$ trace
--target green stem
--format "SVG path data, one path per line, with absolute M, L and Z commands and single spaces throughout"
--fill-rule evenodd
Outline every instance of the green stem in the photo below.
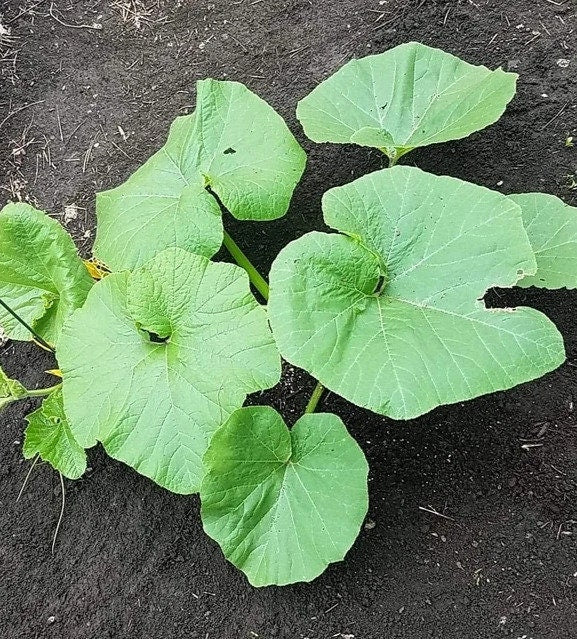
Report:
M 27 390 L 27 394 L 26 397 L 42 397 L 50 394 L 54 391 L 60 388 L 63 385 L 60 383 L 50 387 L 32 390 Z
M 0 305 L 11 315 L 25 328 L 28 330 L 38 343 L 48 350 L 54 353 L 54 348 L 47 343 L 33 328 L 24 320 L 6 303 L 0 298 Z
M 314 413 L 318 403 L 325 389 L 323 385 L 319 381 L 314 389 L 307 405 L 305 409 L 305 414 Z
M 224 244 L 236 263 L 247 271 L 250 280 L 257 290 L 260 292 L 264 299 L 268 301 L 269 293 L 269 287 L 266 281 L 250 261 L 226 230 L 224 232 Z M 312 394 L 306 407 L 305 413 L 313 413 L 325 389 L 321 383 L 317 382 Z
M 238 265 L 245 269 L 249 276 L 250 281 L 267 302 L 269 295 L 269 287 L 266 281 L 250 261 L 226 230 L 224 232 L 224 245 Z
M 395 156 L 389 156 L 389 168 L 395 166 L 399 158 Z

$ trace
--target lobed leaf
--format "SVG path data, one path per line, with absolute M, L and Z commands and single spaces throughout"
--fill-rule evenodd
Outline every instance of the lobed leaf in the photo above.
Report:
M 462 138 L 497 121 L 514 95 L 517 75 L 499 70 L 491 71 L 483 66 L 473 66 L 446 52 L 414 42 L 403 44 L 383 53 L 350 61 L 317 87 L 298 103 L 297 115 L 308 137 L 317 142 L 353 143 L 378 148 L 395 159 L 417 147 Z
M 69 315 L 83 303 L 92 285 L 92 281 L 77 253 L 73 240 L 58 222 L 42 212 L 25 203 L 10 203 L 0 211 L 0 297 L 23 319 L 47 341 L 52 344 L 57 344 L 62 325 Z M 11 339 L 20 340 L 31 340 L 33 335 L 0 306 L 0 324 Z
M 275 260 L 270 275 L 269 317 L 281 355 L 291 363 L 305 369 L 326 386 L 355 404 L 397 419 L 413 418 L 438 406 L 509 388 L 548 373 L 564 361 L 563 341 L 553 323 L 533 308 L 487 309 L 481 301 L 488 287 L 511 287 L 523 276 L 536 273 L 536 261 L 522 223 L 521 210 L 512 200 L 496 192 L 452 178 L 431 175 L 411 167 L 396 167 L 365 176 L 349 184 L 329 190 L 322 199 L 325 222 L 343 234 L 310 233 L 288 245 Z
M 537 260 L 537 272 L 522 279 L 517 285 L 524 287 L 532 286 L 551 289 L 566 288 L 570 289 L 577 288 L 577 208 L 569 206 L 557 197 L 541 193 L 529 193 L 508 196 L 522 209 L 523 221 Z
M 0 367 L 0 411 L 2 410 L 11 403 L 27 396 L 27 391 L 25 387 L 17 381 L 9 378 Z
M 86 452 L 74 438 L 64 411 L 63 404 L 62 391 L 59 389 L 54 391 L 44 399 L 40 407 L 26 417 L 28 424 L 25 433 L 23 452 L 25 458 L 29 459 L 38 454 L 42 460 L 48 463 L 56 470 L 69 479 L 77 479 L 83 475 L 86 469 Z
M 282 119 L 270 106 L 240 83 L 208 79 L 197 82 L 197 107 L 194 114 L 177 118 L 172 124 L 166 144 L 142 166 L 122 185 L 97 195 L 98 225 L 94 253 L 113 270 L 132 269 L 141 265 L 163 249 L 175 246 L 211 258 L 221 246 L 223 235 L 220 207 L 215 197 L 206 190 L 209 186 L 235 218 L 243 220 L 271 220 L 283 216 L 286 212 L 294 189 L 304 170 L 306 156 Z
M 283 585 L 299 581 L 310 581 L 323 572 L 329 563 L 342 560 L 357 536 L 368 507 L 367 480 L 368 467 L 362 451 L 347 431 L 341 420 L 334 414 L 308 414 L 301 417 L 290 431 L 279 414 L 272 407 L 259 406 L 238 409 L 214 436 L 205 456 L 207 473 L 201 487 L 202 515 L 205 532 L 219 543 L 227 559 L 243 571 L 253 586 Z
M 124 462 L 173 492 L 190 493 L 198 491 L 203 474 L 202 457 L 213 433 L 245 400 L 246 395 L 275 385 L 280 378 L 280 359 L 269 328 L 265 311 L 251 294 L 245 270 L 231 264 L 217 263 L 177 248 L 171 248 L 160 253 L 152 260 L 132 273 L 112 273 L 96 284 L 83 307 L 73 315 L 65 327 L 57 356 L 63 376 L 64 401 L 73 434 L 82 446 L 89 447 L 100 441 L 111 456 Z

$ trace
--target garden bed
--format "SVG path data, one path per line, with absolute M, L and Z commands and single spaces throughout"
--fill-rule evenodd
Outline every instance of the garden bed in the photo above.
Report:
M 436 410 L 411 422 L 396 422 L 355 407 L 334 395 L 324 397 L 365 451 L 370 465 L 370 511 L 360 536 L 344 562 L 332 565 L 315 582 L 282 588 L 253 589 L 201 529 L 198 498 L 172 495 L 96 448 L 89 451 L 89 472 L 78 482 L 66 482 L 66 508 L 53 555 L 50 545 L 60 510 L 60 478 L 46 465 L 37 466 L 20 501 L 15 502 L 28 468 L 20 453 L 24 420 L 33 400 L 14 406 L 1 416 L 0 637 L 93 639 L 132 637 L 222 639 L 241 637 L 467 639 L 507 636 L 539 639 L 575 636 L 577 573 L 577 451 L 574 403 L 577 399 L 577 294 L 518 289 L 491 291 L 488 302 L 496 306 L 527 304 L 547 313 L 565 337 L 568 362 L 552 374 L 512 390 Z M 570 0 L 453 1 L 391 0 L 190 2 L 3 2 L 1 23 L 10 28 L 14 40 L 3 49 L 0 133 L 2 202 L 23 198 L 60 218 L 87 256 L 94 236 L 94 192 L 119 184 L 165 140 L 170 121 L 194 106 L 194 81 L 208 76 L 242 81 L 281 112 L 310 157 L 287 217 L 265 224 L 226 220 L 240 245 L 262 270 L 287 242 L 312 229 L 323 229 L 319 198 L 325 190 L 383 166 L 381 154 L 366 148 L 314 144 L 305 138 L 295 118 L 296 102 L 346 60 L 414 40 L 441 47 L 468 61 L 519 72 L 518 94 L 499 123 L 462 141 L 417 150 L 401 163 L 461 178 L 507 193 L 541 190 L 576 204 L 577 152 L 566 139 L 577 134 L 576 11 Z M 51 378 L 38 372 L 54 367 L 50 357 L 34 345 L 8 343 L 0 352 L 1 367 L 32 385 L 49 385 Z M 303 372 L 286 366 L 282 384 L 263 396 L 291 422 L 301 414 L 315 382 Z

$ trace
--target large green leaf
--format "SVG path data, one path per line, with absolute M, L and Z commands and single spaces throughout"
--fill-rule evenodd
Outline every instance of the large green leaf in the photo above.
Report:
M 260 406 L 237 410 L 215 435 L 205 456 L 207 472 L 201 488 L 202 515 L 205 531 L 219 543 L 226 557 L 246 574 L 251 584 L 257 586 L 289 584 L 298 581 L 310 581 L 322 573 L 329 563 L 342 560 L 357 536 L 368 507 L 367 484 L 368 467 L 362 451 L 348 433 L 341 420 L 334 414 L 308 414 L 301 417 L 290 432 L 279 414 L 273 408 Z
M 537 272 L 522 279 L 517 285 L 525 287 L 534 286 L 543 288 L 556 289 L 565 287 L 569 289 L 577 288 L 577 208 L 569 206 L 557 197 L 541 193 L 530 193 L 509 196 L 521 209 L 526 230 L 537 260 Z
M 44 399 L 41 407 L 27 416 L 28 425 L 26 429 L 23 450 L 24 458 L 29 459 L 39 454 L 42 460 L 49 463 L 52 467 L 70 479 L 78 479 L 86 471 L 86 455 L 85 451 L 74 438 L 63 408 L 62 390 L 58 389 Z
M 0 297 L 49 343 L 56 344 L 63 324 L 72 311 L 82 305 L 92 284 L 92 280 L 78 255 L 72 239 L 59 223 L 26 203 L 12 203 L 5 206 L 0 213 Z M 0 307 L 0 324 L 11 339 L 30 340 L 33 336 L 6 311 Z
M 265 102 L 240 83 L 208 79 L 197 82 L 197 107 L 194 114 L 177 118 L 172 125 L 166 144 L 122 185 L 97 195 L 98 226 L 94 253 L 114 270 L 131 269 L 142 264 L 164 248 L 177 246 L 208 257 L 213 256 L 221 246 L 223 233 L 220 208 L 216 198 L 205 189 L 210 188 L 234 216 L 242 220 L 272 220 L 286 213 L 293 191 L 304 170 L 306 156 L 280 116 Z
M 490 286 L 512 287 L 523 275 L 536 273 L 535 259 L 523 226 L 520 207 L 501 194 L 456 179 L 431 175 L 411 167 L 397 167 L 369 174 L 345 186 L 328 190 L 323 199 L 325 221 L 346 235 L 311 233 L 288 245 L 275 260 L 271 271 L 269 315 L 276 340 L 282 355 L 293 364 L 307 370 L 329 388 L 361 406 L 395 418 L 412 418 L 443 404 L 457 402 L 502 389 L 539 377 L 564 362 L 563 340 L 554 325 L 541 313 L 530 308 L 486 309 L 481 299 Z
M 25 387 L 17 381 L 9 378 L 0 367 L 0 411 L 13 402 L 27 396 L 27 391 Z
M 491 71 L 485 67 L 471 65 L 446 52 L 411 41 L 383 53 L 350 61 L 298 103 L 297 115 L 308 137 L 317 142 L 353 143 L 379 148 L 392 158 L 397 158 L 416 147 L 462 138 L 497 121 L 514 95 L 517 75 L 499 70 Z
M 248 277 L 242 269 L 230 264 L 209 262 L 206 258 L 175 248 L 167 249 L 135 272 L 109 275 L 94 286 L 85 304 L 66 324 L 57 355 L 63 375 L 65 409 L 74 435 L 82 446 L 89 447 L 101 440 L 109 454 L 174 492 L 191 493 L 198 490 L 203 474 L 202 457 L 213 433 L 233 411 L 242 405 L 247 394 L 275 385 L 280 377 L 280 359 L 267 323 L 266 313 L 250 293 Z

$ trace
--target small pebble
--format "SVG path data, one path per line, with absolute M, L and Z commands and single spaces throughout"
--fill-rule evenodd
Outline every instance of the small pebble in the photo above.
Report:
M 365 524 L 364 527 L 365 529 L 370 530 L 374 529 L 376 525 L 376 524 L 373 520 L 369 519 L 367 519 Z

